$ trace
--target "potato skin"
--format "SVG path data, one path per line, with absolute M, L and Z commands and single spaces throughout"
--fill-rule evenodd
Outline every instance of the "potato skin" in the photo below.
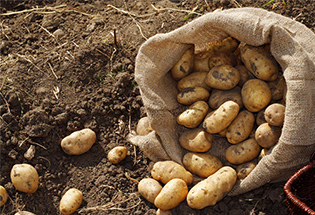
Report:
M 166 211 L 159 209 L 156 211 L 156 215 L 172 215 L 172 214 L 171 210 L 166 210 Z
M 265 119 L 264 113 L 265 111 L 265 109 L 263 109 L 259 111 L 256 116 L 256 122 L 257 126 L 261 126 L 260 125 L 267 122 Z
M 206 115 L 209 109 L 209 107 L 207 103 L 203 101 L 198 101 L 193 104 L 187 109 L 184 112 L 177 116 L 177 123 L 184 126 L 188 128 L 196 128 L 202 121 Z
M 237 86 L 236 87 L 230 90 L 222 90 L 214 89 L 211 93 L 208 103 L 211 109 L 212 108 L 214 110 L 218 108 L 225 102 L 230 100 L 235 102 L 239 105 L 240 109 L 244 106 L 243 105 L 241 94 L 241 88 Z
M 198 72 L 209 72 L 210 69 L 208 63 L 210 57 L 212 56 L 213 52 L 208 51 L 204 51 L 195 55 L 195 60 L 194 64 L 193 73 Z
M 69 155 L 80 155 L 86 152 L 92 147 L 96 140 L 96 135 L 94 131 L 88 128 L 87 128 L 74 132 L 62 139 L 61 144 L 61 146 L 64 152 Z
M 187 49 L 171 70 L 171 74 L 172 76 L 175 80 L 179 80 L 185 77 L 191 73 L 193 71 L 195 55 L 194 52 L 194 46 L 190 47 L 192 48 Z
M 233 88 L 238 84 L 240 80 L 240 76 L 239 71 L 230 65 L 220 65 L 212 68 L 209 72 L 206 77 L 205 82 L 209 87 L 222 90 L 229 90 Z
M 200 87 L 204 88 L 209 91 L 212 89 L 205 83 L 205 79 L 209 71 L 209 70 L 205 72 L 195 72 L 189 75 L 178 81 L 177 87 L 180 91 L 185 88 L 192 87 Z
M 267 123 L 263 123 L 257 128 L 255 134 L 255 138 L 257 142 L 260 146 L 265 148 L 269 148 L 277 143 L 281 135 L 281 128 L 276 126 L 272 126 Z
M 281 104 L 275 103 L 270 105 L 265 109 L 264 116 L 265 120 L 270 124 L 268 125 L 277 126 L 283 126 L 285 115 L 285 106 Z
M 125 147 L 121 146 L 117 146 L 110 150 L 107 156 L 108 160 L 112 163 L 114 164 L 118 164 L 119 163 L 126 158 L 128 151 L 129 150 Z
M 8 195 L 6 189 L 2 186 L 0 186 L 0 207 L 2 207 L 7 201 Z
M 136 133 L 139 135 L 146 135 L 152 131 L 154 130 L 150 126 L 148 117 L 143 117 L 138 121 L 136 129 Z
M 179 142 L 182 147 L 192 152 L 205 152 L 209 150 L 211 148 L 212 144 L 213 136 L 207 132 L 202 128 L 197 128 L 193 129 L 190 129 L 182 133 L 179 138 Z
M 83 195 L 81 191 L 75 188 L 70 188 L 62 197 L 60 201 L 60 204 L 59 209 L 62 215 L 68 215 L 72 214 L 79 208 L 81 204 L 83 199 Z
M 237 60 L 235 55 L 231 52 L 225 52 L 219 51 L 221 52 L 216 52 L 209 58 L 208 65 L 209 63 L 209 68 L 211 69 L 216 66 L 223 65 L 229 65 L 233 66 L 233 67 L 237 65 Z
M 179 205 L 182 201 L 184 201 L 186 197 L 188 192 L 188 188 L 186 182 L 183 180 L 179 178 L 175 178 L 171 180 L 162 188 L 162 189 L 156 198 L 155 197 L 154 205 L 158 208 L 165 211 L 174 208 Z
M 277 101 L 277 100 L 281 100 L 284 96 L 284 91 L 286 84 L 285 80 L 283 76 L 279 76 L 275 81 L 272 81 L 268 82 L 269 87 L 271 91 L 272 96 L 272 100 Z
M 141 180 L 138 185 L 138 191 L 140 194 L 142 196 L 147 200 L 153 204 L 156 197 L 160 192 L 162 190 L 162 186 L 161 185 L 157 180 L 150 178 L 145 178 Z
M 248 80 L 256 78 L 253 74 L 250 73 L 244 65 L 238 65 L 234 67 L 239 71 L 240 76 L 240 80 L 238 84 L 239 87 L 242 87 Z
M 26 211 L 20 211 L 14 214 L 15 215 L 34 215 L 36 214 Z
M 222 40 L 212 42 L 206 45 L 208 46 L 205 47 L 205 51 L 209 51 L 214 53 L 220 51 L 227 51 L 234 52 L 237 48 L 238 47 L 240 42 L 234 38 L 230 36 Z
M 217 172 L 212 175 L 210 175 L 207 179 L 203 180 L 190 189 L 186 199 L 189 207 L 196 209 L 202 209 L 208 206 L 214 206 L 217 202 L 221 200 L 228 194 L 235 184 L 237 179 L 237 175 L 235 170 L 231 167 L 227 166 L 223 166 L 225 167 L 220 168 Z
M 202 87 L 188 87 L 182 89 L 177 96 L 177 101 L 181 104 L 186 105 L 190 105 L 196 102 L 197 101 L 205 101 L 209 98 L 210 94 L 209 91 Z
M 259 145 L 254 138 L 251 138 L 235 145 L 230 146 L 227 150 L 225 154 L 226 159 L 232 164 L 241 164 L 250 161 L 255 158 L 259 155 L 261 149 Z
M 38 174 L 36 170 L 32 165 L 28 164 L 15 164 L 12 168 L 10 173 L 11 181 L 15 188 L 19 191 L 32 194 L 33 193 L 37 190 L 39 183 L 39 178 Z
M 239 165 L 236 169 L 238 179 L 243 179 L 247 177 L 250 173 L 256 166 L 256 164 L 252 162 L 247 162 L 249 163 L 246 163 Z

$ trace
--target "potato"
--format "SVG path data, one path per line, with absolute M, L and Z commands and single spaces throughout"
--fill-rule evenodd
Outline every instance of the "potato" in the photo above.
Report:
M 259 127 L 261 124 L 268 122 L 265 120 L 264 111 L 265 113 L 265 109 L 263 109 L 259 111 L 256 116 L 256 123 Z
M 20 211 L 14 214 L 15 215 L 34 215 L 36 214 L 26 211 Z
M 205 79 L 208 73 L 208 71 L 206 72 L 195 72 L 189 75 L 178 81 L 177 87 L 180 91 L 185 88 L 192 87 L 201 87 L 209 91 L 212 89 L 207 85 L 205 83 Z
M 201 177 L 208 177 L 214 173 L 218 170 L 223 166 L 222 162 L 216 157 L 212 155 L 205 153 L 193 153 L 189 152 L 184 155 L 183 159 L 183 163 L 185 168 L 192 173 L 197 175 Z
M 239 165 L 236 169 L 238 179 L 243 179 L 248 176 L 251 171 L 256 167 L 256 164 L 252 162 L 247 162 L 249 163 L 246 163 Z
M 283 126 L 285 115 L 285 106 L 281 104 L 275 103 L 270 105 L 265 109 L 264 116 L 265 120 L 270 124 L 268 125 L 277 126 Z
M 247 69 L 259 79 L 266 81 L 273 81 L 277 79 L 279 71 L 278 66 L 275 60 L 270 53 L 269 53 L 261 46 L 257 47 L 249 45 L 245 45 L 240 47 L 241 55 L 241 59 Z
M 145 178 L 141 180 L 138 185 L 138 191 L 140 194 L 142 196 L 147 200 L 153 204 L 156 197 L 160 192 L 162 190 L 162 186 L 161 185 L 157 180 L 150 178 Z
M 229 65 L 233 66 L 233 67 L 237 65 L 237 60 L 233 53 L 229 52 L 224 52 L 220 51 L 222 52 L 216 52 L 209 58 L 209 62 L 208 62 L 210 70 L 211 69 L 216 66 L 223 65 Z
M 230 146 L 227 150 L 225 154 L 226 159 L 232 164 L 241 164 L 252 160 L 258 156 L 260 152 L 261 149 L 259 145 L 254 138 L 252 138 L 244 141 L 235 145 Z
M 209 99 L 208 103 L 211 108 L 215 110 L 225 102 L 230 100 L 235 102 L 239 105 L 240 109 L 244 106 L 243 105 L 241 94 L 241 88 L 237 86 L 236 87 L 230 90 L 222 90 L 214 89 L 211 94 Z
M 267 83 L 261 80 L 257 79 L 251 79 L 246 82 L 243 86 L 242 91 L 241 89 L 242 100 L 245 107 L 245 108 L 251 112 L 258 112 L 264 108 L 270 103 L 271 99 L 271 92 L 269 87 Z
M 180 145 L 184 148 L 192 152 L 205 152 L 209 150 L 211 148 L 212 144 L 213 136 L 207 132 L 202 128 L 194 128 L 196 129 L 191 129 L 184 132 L 180 135 L 179 140 Z
M 154 164 L 154 165 L 151 171 L 151 175 L 154 179 L 159 181 L 165 184 L 171 180 L 171 179 L 178 178 L 182 179 L 189 185 L 193 182 L 193 177 L 191 173 L 187 171 L 184 167 L 177 163 L 173 161 L 159 161 Z
M 7 201 L 8 195 L 6 189 L 2 186 L 0 186 L 0 207 L 2 207 Z
M 126 158 L 128 151 L 129 150 L 125 147 L 121 146 L 117 146 L 110 150 L 107 156 L 108 160 L 112 163 L 114 164 L 118 164 L 119 163 Z
M 195 55 L 195 58 L 193 72 L 209 72 L 210 68 L 208 63 L 210 56 L 214 53 L 209 51 L 204 51 Z
M 209 98 L 210 94 L 209 91 L 202 87 L 188 87 L 182 89 L 177 96 L 177 101 L 181 104 L 186 105 L 190 105 L 196 102 L 197 101 L 205 101 Z
M 227 51 L 234 52 L 237 48 L 239 45 L 239 41 L 234 38 L 230 36 L 230 37 L 224 39 L 219 41 L 215 41 L 210 43 L 206 46 L 204 50 L 207 51 L 213 52 L 214 53 L 220 51 Z
M 156 213 L 156 215 L 172 215 L 172 214 L 171 210 L 166 210 L 166 211 L 159 209 L 158 209 Z
M 228 127 L 226 133 L 226 137 L 229 143 L 236 144 L 241 142 L 248 138 L 254 126 L 255 121 L 255 117 L 254 114 L 246 110 L 242 110 L 238 115 L 232 122 Z
M 81 204 L 83 199 L 83 195 L 81 191 L 75 188 L 70 188 L 62 197 L 60 201 L 60 204 L 59 209 L 62 215 L 68 215 L 72 214 L 79 208 Z
M 209 107 L 207 103 L 203 101 L 198 101 L 193 104 L 187 109 L 177 117 L 177 123 L 184 126 L 188 128 L 196 128 L 202 121 L 206 115 L 209 109 Z
M 226 137 L 227 128 L 218 133 L 220 136 L 225 137 Z
M 255 138 L 257 142 L 260 146 L 265 148 L 269 148 L 277 143 L 281 135 L 281 128 L 276 126 L 272 126 L 267 123 L 263 123 L 257 128 L 255 134 Z
M 179 80 L 185 77 L 191 73 L 193 71 L 195 55 L 194 52 L 194 46 L 190 47 L 192 48 L 187 49 L 171 70 L 171 74 L 172 76 L 175 80 Z
M 239 83 L 240 79 L 240 75 L 237 69 L 236 69 L 230 65 L 219 65 L 221 66 L 216 66 L 212 68 L 209 72 L 206 77 L 205 82 L 209 87 L 221 90 L 229 90 L 233 88 Z
M 258 157 L 259 162 L 267 153 L 269 149 L 265 148 L 263 148 L 260 153 Z
M 155 199 L 154 204 L 156 207 L 160 209 L 165 211 L 174 208 L 180 204 L 186 197 L 188 192 L 188 188 L 186 182 L 183 180 L 179 178 L 175 178 L 171 180 L 162 188 L 162 190 L 161 191 Z
M 228 194 L 235 184 L 237 179 L 237 175 L 235 170 L 231 167 L 227 166 L 224 166 L 215 173 L 204 180 L 203 180 L 190 189 L 186 199 L 189 207 L 196 209 L 202 209 L 208 206 L 214 206 L 217 202 L 221 200 Z
M 283 76 L 279 76 L 275 81 L 272 81 L 268 82 L 269 87 L 271 91 L 272 99 L 273 100 L 281 100 L 283 98 L 284 92 L 284 91 L 286 84 L 285 80 Z
M 255 76 L 250 73 L 244 65 L 238 65 L 234 67 L 239 71 L 240 76 L 240 80 L 238 84 L 239 87 L 242 87 L 248 80 L 256 78 Z
M 146 135 L 152 131 L 154 130 L 150 126 L 148 117 L 144 117 L 142 118 L 138 121 L 138 123 L 136 129 L 136 133 L 139 135 Z
M 236 118 L 239 112 L 239 106 L 236 102 L 232 101 L 228 101 L 224 103 L 223 103 L 218 109 L 214 111 L 212 115 L 204 119 L 203 126 L 204 129 L 211 134 L 219 133 L 230 125 L 232 121 Z
M 69 155 L 80 155 L 86 152 L 92 147 L 96 140 L 96 135 L 94 131 L 88 128 L 87 128 L 74 132 L 62 139 L 61 144 L 61 146 L 64 152 Z
M 10 175 L 11 181 L 15 188 L 19 191 L 32 194 L 33 193 L 37 190 L 39 183 L 39 178 L 38 174 L 36 170 L 32 165 L 28 164 L 16 164 L 12 167 Z

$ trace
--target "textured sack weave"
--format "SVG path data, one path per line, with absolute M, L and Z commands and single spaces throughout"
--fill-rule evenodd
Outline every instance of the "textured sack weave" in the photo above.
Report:
M 179 145 L 178 138 L 184 128 L 176 123 L 176 116 L 186 108 L 177 102 L 176 97 L 178 93 L 176 82 L 171 76 L 169 71 L 187 49 L 193 44 L 197 47 L 201 47 L 210 42 L 224 39 L 230 35 L 240 41 L 255 46 L 259 46 L 270 42 L 270 51 L 282 68 L 287 86 L 287 94 L 285 120 L 281 136 L 279 141 L 258 164 L 246 179 L 238 182 L 229 195 L 235 195 L 249 191 L 270 182 L 274 182 L 286 180 L 297 170 L 308 163 L 311 154 L 315 149 L 315 34 L 302 24 L 281 15 L 261 9 L 253 8 L 242 8 L 238 9 L 231 9 L 213 13 L 209 13 L 169 33 L 155 35 L 143 44 L 137 55 L 135 77 L 138 84 L 151 126 L 155 131 L 145 136 L 129 135 L 129 141 L 142 149 L 150 159 L 154 161 L 171 159 L 181 164 L 185 150 Z M 209 153 L 219 157 L 224 164 L 228 164 L 224 156 L 226 148 L 231 145 L 223 138 L 215 137 Z

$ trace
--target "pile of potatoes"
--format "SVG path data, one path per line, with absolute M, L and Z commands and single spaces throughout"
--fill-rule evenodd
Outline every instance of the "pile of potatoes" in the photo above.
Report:
M 277 63 L 271 54 L 269 44 L 257 47 L 241 43 L 229 36 L 224 40 L 209 44 L 203 51 L 196 54 L 193 46 L 186 51 L 170 71 L 171 75 L 177 82 L 178 93 L 177 101 L 188 108 L 177 116 L 177 124 L 189 128 L 179 136 L 179 144 L 189 152 L 182 158 L 184 166 L 169 164 L 165 165 L 165 169 L 157 174 L 153 174 L 155 166 L 151 172 L 156 188 L 145 193 L 140 181 L 139 188 L 139 193 L 162 210 L 168 210 L 176 206 L 186 198 L 188 205 L 193 208 L 199 209 L 216 204 L 232 189 L 237 179 L 244 179 L 256 166 L 255 162 L 266 154 L 269 148 L 275 145 L 280 137 L 285 115 L 285 96 L 286 90 L 285 81 Z M 235 169 L 229 166 L 223 166 L 222 162 L 216 157 L 207 153 L 213 143 L 213 135 L 219 135 L 226 138 L 231 145 L 226 151 L 225 158 Z M 172 182 L 174 187 L 179 183 L 182 191 L 172 190 L 167 185 L 175 178 L 183 180 L 187 186 L 191 185 L 191 181 L 184 177 L 192 178 L 189 173 L 204 178 L 189 190 L 178 180 Z M 145 135 L 151 131 L 147 118 L 143 118 L 138 123 L 139 130 L 144 132 L 138 135 Z M 179 176 L 174 176 L 180 168 L 183 173 Z M 164 196 L 166 207 L 159 200 Z M 176 199 L 176 203 L 171 203 L 170 199 Z M 165 185 L 163 189 L 158 181 Z M 181 195 L 176 197 L 172 195 Z

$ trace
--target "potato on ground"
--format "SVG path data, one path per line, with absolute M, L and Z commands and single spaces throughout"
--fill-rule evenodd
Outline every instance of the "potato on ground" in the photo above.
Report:
M 156 215 L 172 215 L 172 214 L 171 210 L 164 210 L 158 209 L 156 213 Z
M 141 180 L 138 185 L 138 191 L 140 194 L 142 196 L 147 200 L 153 204 L 156 197 L 160 192 L 162 190 L 162 186 L 161 185 L 157 180 L 150 178 L 145 178 Z
M 225 38 L 225 39 L 212 42 L 211 42 L 208 44 L 206 46 L 204 50 L 207 51 L 213 52 L 214 53 L 220 51 L 227 51 L 234 52 L 238 47 L 240 42 L 234 38 L 230 36 L 230 37 Z
M 261 124 L 256 130 L 255 134 L 255 138 L 257 142 L 260 146 L 265 148 L 269 148 L 276 144 L 278 141 L 281 135 L 281 128 L 276 126 L 272 126 L 267 123 L 263 123 L 265 124 Z
M 110 150 L 107 156 L 108 160 L 112 163 L 114 164 L 118 164 L 119 163 L 126 158 L 128 151 L 129 150 L 125 147 L 121 146 L 117 146 Z
M 229 90 L 233 88 L 239 83 L 240 79 L 240 75 L 238 70 L 232 66 L 230 65 L 219 65 L 221 66 L 216 66 L 212 68 L 209 72 L 206 77 L 205 82 L 209 87 L 222 90 Z
M 139 135 L 145 135 L 149 133 L 153 130 L 150 125 L 148 117 L 144 117 L 142 118 L 138 121 L 136 129 L 136 133 Z
M 61 146 L 64 152 L 69 155 L 80 155 L 86 152 L 92 147 L 96 140 L 96 135 L 94 131 L 88 128 L 87 128 L 74 132 L 62 139 L 61 144 Z
M 37 190 L 39 183 L 39 177 L 37 171 L 32 165 L 28 164 L 15 164 L 12 168 L 10 173 L 11 181 L 15 188 L 19 191 L 26 193 L 33 193 Z
M 60 201 L 60 204 L 59 209 L 62 215 L 68 215 L 72 214 L 79 208 L 81 204 L 83 199 L 83 195 L 81 191 L 75 188 L 70 188 L 62 197 Z
M 212 89 L 205 83 L 205 79 L 209 71 L 209 70 L 205 72 L 195 72 L 189 75 L 178 81 L 177 87 L 180 91 L 185 88 L 192 87 L 201 87 L 209 91 Z
M 172 179 L 166 184 L 165 185 L 155 199 L 154 204 L 156 207 L 162 210 L 166 211 L 176 207 L 177 206 L 183 201 L 184 201 L 186 197 L 188 192 L 188 188 L 186 182 L 183 180 L 179 178 L 175 178 L 173 179 Z
M 211 69 L 216 66 L 223 65 L 230 65 L 234 67 L 237 65 L 237 59 L 235 55 L 231 52 L 227 52 L 219 51 L 221 52 L 216 52 L 210 57 L 208 62 L 209 66 L 210 70 Z
M 0 207 L 2 207 L 7 201 L 8 195 L 6 189 L 2 186 L 0 186 Z
M 202 121 L 205 117 L 209 109 L 209 107 L 207 103 L 203 101 L 198 101 L 193 104 L 187 109 L 184 112 L 177 116 L 177 123 L 184 126 L 188 128 L 196 128 Z
M 210 94 L 209 91 L 202 87 L 188 87 L 182 89 L 177 96 L 177 101 L 181 104 L 186 105 L 190 105 L 196 102 L 197 101 L 205 101 L 209 98 Z
M 239 105 L 240 109 L 244 106 L 243 105 L 241 94 L 241 88 L 237 86 L 236 87 L 230 90 L 222 90 L 214 89 L 211 93 L 208 103 L 211 109 L 212 108 L 214 110 L 218 108 L 225 102 L 230 100 L 235 102 Z
M 202 128 L 197 128 L 193 129 L 190 129 L 182 133 L 179 138 L 179 142 L 182 147 L 192 152 L 205 152 L 209 150 L 211 148 L 212 144 L 213 136 L 207 132 Z
M 246 163 L 239 165 L 236 169 L 238 179 L 243 179 L 247 177 L 250 173 L 256 166 L 256 164 L 252 162 L 247 162 L 249 163 Z
M 268 82 L 269 87 L 271 91 L 272 99 L 273 100 L 275 101 L 283 99 L 284 95 L 285 88 L 286 84 L 285 80 L 283 76 L 279 76 L 275 81 L 272 81 Z
M 237 175 L 235 170 L 231 167 L 227 166 L 224 166 L 215 173 L 204 180 L 203 180 L 190 189 L 186 199 L 189 207 L 196 209 L 202 209 L 208 206 L 213 206 L 219 201 L 223 199 L 231 190 L 235 184 L 237 179 Z
M 266 109 L 264 113 L 264 117 L 266 121 L 267 121 L 269 125 L 276 126 L 283 126 L 285 115 L 285 106 L 281 104 L 275 103 L 270 105 L 269 105 Z
M 208 51 L 204 51 L 195 55 L 195 58 L 193 72 L 209 72 L 210 68 L 208 63 L 209 59 L 213 53 L 213 52 Z
M 189 185 L 193 182 L 193 177 L 191 173 L 187 171 L 184 167 L 177 163 L 173 161 L 159 161 L 154 164 L 154 165 L 151 171 L 151 175 L 154 179 L 159 181 L 165 184 L 171 180 L 175 178 L 179 178 L 183 180 Z
M 194 46 L 190 47 L 192 48 L 187 49 L 171 70 L 171 74 L 172 76 L 175 80 L 179 80 L 187 76 L 193 71 L 195 55 L 194 52 Z
M 189 152 L 184 155 L 183 159 L 183 163 L 185 168 L 192 173 L 204 178 L 208 177 L 214 173 L 218 170 L 223 166 L 222 162 L 216 157 L 212 155 L 205 153 L 195 153 Z

